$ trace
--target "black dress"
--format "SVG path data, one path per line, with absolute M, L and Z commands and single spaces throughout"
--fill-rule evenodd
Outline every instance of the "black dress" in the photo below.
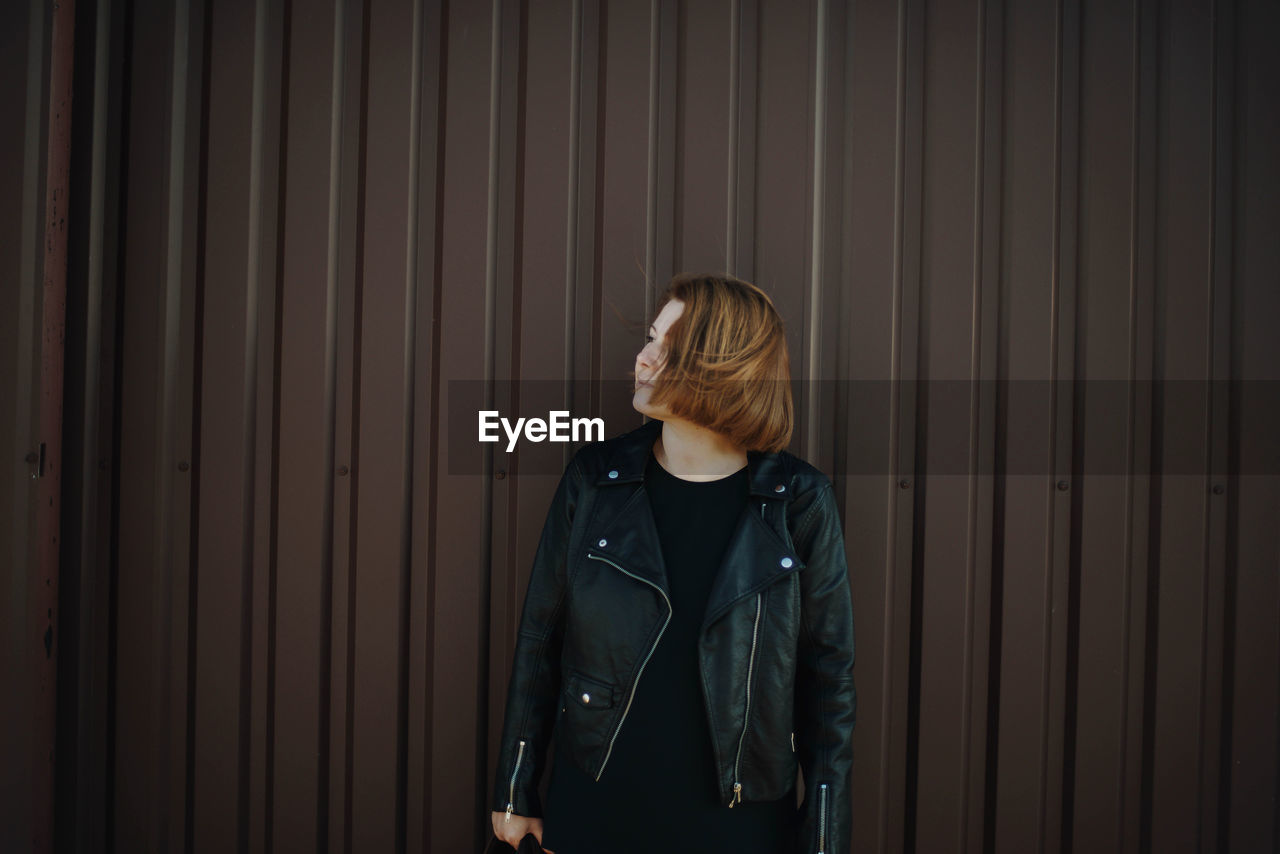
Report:
M 797 812 L 794 789 L 776 802 L 743 801 L 730 808 L 720 798 L 698 666 L 697 640 L 714 577 L 748 498 L 748 468 L 709 483 L 687 481 L 668 473 L 650 453 L 644 479 L 660 540 L 670 588 L 672 617 L 642 674 L 600 782 L 578 768 L 557 743 L 544 815 L 543 847 L 559 854 L 630 854 L 634 852 L 733 852 L 737 854 L 792 854 Z

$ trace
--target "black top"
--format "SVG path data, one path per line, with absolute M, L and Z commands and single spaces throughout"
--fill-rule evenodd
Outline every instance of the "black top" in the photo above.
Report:
M 737 854 L 791 854 L 796 816 L 795 790 L 775 802 L 721 802 L 716 782 L 715 762 L 700 679 L 697 651 L 698 636 L 714 577 L 748 500 L 748 467 L 715 481 L 687 481 L 670 474 L 649 453 L 644 479 L 661 544 L 670 590 L 672 616 L 642 674 L 599 783 L 585 773 L 557 746 L 545 808 L 543 847 L 559 854 L 626 854 L 659 851 L 675 854 L 731 851 Z

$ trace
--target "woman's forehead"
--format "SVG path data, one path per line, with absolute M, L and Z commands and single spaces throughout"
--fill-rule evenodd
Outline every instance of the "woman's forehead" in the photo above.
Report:
M 653 327 L 656 331 L 661 332 L 665 331 L 679 316 L 683 312 L 684 304 L 681 300 L 672 299 L 666 303 L 658 314 L 653 323 Z

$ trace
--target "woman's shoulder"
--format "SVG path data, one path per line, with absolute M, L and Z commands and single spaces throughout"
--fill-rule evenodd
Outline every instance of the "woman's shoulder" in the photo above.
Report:
M 794 533 L 803 530 L 806 524 L 822 506 L 828 503 L 824 498 L 833 486 L 831 479 L 820 469 L 804 459 L 786 451 L 779 451 L 777 455 L 783 468 L 787 472 L 788 490 L 790 497 L 785 503 L 785 513 L 788 529 Z
M 589 441 L 578 447 L 571 457 L 570 468 L 577 468 L 587 481 L 593 481 L 611 468 L 625 467 L 628 475 L 643 470 L 643 465 L 661 428 L 661 421 L 651 420 L 639 426 L 616 434 L 601 440 Z
M 791 496 L 797 497 L 823 489 L 832 485 L 830 478 L 820 469 L 803 458 L 784 450 L 775 453 L 791 483 Z

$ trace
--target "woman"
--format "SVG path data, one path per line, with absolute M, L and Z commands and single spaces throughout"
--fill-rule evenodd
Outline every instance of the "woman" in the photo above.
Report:
M 525 600 L 512 670 L 492 802 L 494 833 L 515 847 L 530 832 L 548 854 L 623 854 L 631 851 L 842 854 L 850 850 L 851 737 L 855 718 L 853 618 L 841 523 L 829 478 L 785 450 L 793 428 L 789 365 L 782 321 L 766 293 L 729 276 L 681 274 L 669 284 L 635 365 L 633 406 L 652 420 L 626 434 L 580 448 L 559 483 L 539 544 Z M 556 756 L 544 814 L 537 789 L 553 730 Z M 796 806 L 796 770 L 805 776 L 805 802 Z

